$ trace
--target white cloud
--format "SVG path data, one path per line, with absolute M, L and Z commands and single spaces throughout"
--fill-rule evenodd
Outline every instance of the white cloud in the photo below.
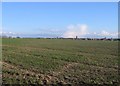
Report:
M 67 28 L 67 30 L 63 35 L 64 38 L 75 38 L 76 36 L 81 37 L 82 37 L 88 33 L 87 28 L 88 30 L 88 26 L 85 24 L 78 24 L 76 25 L 69 25 Z
M 69 25 L 67 28 L 67 30 L 63 35 L 64 38 L 75 38 L 76 36 L 81 37 L 89 37 L 87 38 L 92 37 L 94 38 L 99 37 L 107 37 L 110 38 L 108 37 L 112 38 L 110 37 L 114 38 L 118 38 L 118 34 L 120 37 L 120 31 L 119 33 L 117 32 L 111 32 L 103 30 L 100 32 L 90 32 L 92 33 L 88 32 L 88 26 L 85 24 L 78 24 L 76 25 Z
M 95 35 L 98 33 L 94 32 L 92 33 Z
M 15 37 L 16 35 L 16 37 L 19 36 L 27 36 L 25 35 L 32 36 L 36 36 L 51 37 L 58 37 L 71 38 L 75 38 L 77 36 L 80 38 L 84 37 L 89 38 L 98 38 L 99 36 L 99 38 L 103 37 L 112 38 L 118 38 L 120 36 L 120 32 L 111 32 L 103 30 L 100 32 L 88 32 L 88 26 L 85 24 L 79 24 L 75 25 L 70 25 L 68 26 L 66 31 L 65 32 L 63 31 L 62 33 L 62 30 L 56 29 L 51 29 L 47 31 L 45 30 L 44 32 L 44 30 L 35 34 L 25 34 L 12 32 L 10 31 L 11 32 L 0 31 L 0 35 L 7 36 Z
M 0 34 L 4 36 L 15 36 L 20 35 L 18 33 L 10 32 L 8 32 L 0 31 Z
M 118 37 L 118 32 L 112 33 L 111 33 L 107 31 L 103 30 L 100 34 L 97 35 L 101 36 L 112 37 Z
M 103 30 L 100 34 L 102 36 L 110 36 L 112 35 L 108 32 Z

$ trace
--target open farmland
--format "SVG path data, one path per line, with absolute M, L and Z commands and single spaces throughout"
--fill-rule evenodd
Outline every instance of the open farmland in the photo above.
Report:
M 80 40 L 60 39 L 21 39 L 8 39 L 6 38 L 2 40 L 2 50 L 3 70 L 2 68 L 3 76 L 3 84 L 31 84 L 70 84 L 74 86 L 76 84 L 112 84 L 116 85 L 118 82 L 118 42 L 116 41 L 97 41 L 89 40 L 91 41 L 84 40 Z

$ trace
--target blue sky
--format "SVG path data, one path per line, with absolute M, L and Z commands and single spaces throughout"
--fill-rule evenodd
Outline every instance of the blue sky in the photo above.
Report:
M 58 3 L 52 2 L 48 2 L 44 3 L 40 2 L 3 2 L 2 5 L 2 21 L 3 33 L 9 34 L 12 35 L 28 36 L 32 36 L 55 37 L 57 36 L 62 37 L 73 37 L 76 35 L 78 35 L 80 37 L 87 37 L 85 36 L 92 37 L 102 37 L 106 36 L 111 37 L 115 37 L 118 31 L 118 3 L 116 2 L 81 2 L 77 3 L 69 2 L 63 2 Z

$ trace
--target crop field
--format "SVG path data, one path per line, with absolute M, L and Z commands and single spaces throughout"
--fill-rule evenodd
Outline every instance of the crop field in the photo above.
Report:
M 49 84 L 58 84 L 56 85 L 65 84 L 70 84 L 74 86 L 81 84 L 85 85 L 90 84 L 102 84 L 100 85 L 110 84 L 114 86 L 118 84 L 118 42 L 116 41 L 106 41 L 84 40 L 80 40 L 60 39 L 39 39 L 31 38 L 27 39 L 23 38 L 19 38 L 11 39 L 5 38 L 3 39 L 2 40 L 2 66 L 3 64 L 2 71 L 2 76 L 3 84 L 44 84 L 42 85 Z

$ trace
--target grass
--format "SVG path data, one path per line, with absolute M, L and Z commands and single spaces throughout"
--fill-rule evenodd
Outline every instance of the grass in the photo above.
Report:
M 2 41 L 2 45 L 3 73 L 3 83 L 6 84 L 17 84 L 15 83 L 28 84 L 32 83 L 39 84 L 89 84 L 114 84 L 114 85 L 118 83 L 118 42 L 116 41 L 93 41 L 81 40 L 77 40 L 51 39 L 3 39 Z

